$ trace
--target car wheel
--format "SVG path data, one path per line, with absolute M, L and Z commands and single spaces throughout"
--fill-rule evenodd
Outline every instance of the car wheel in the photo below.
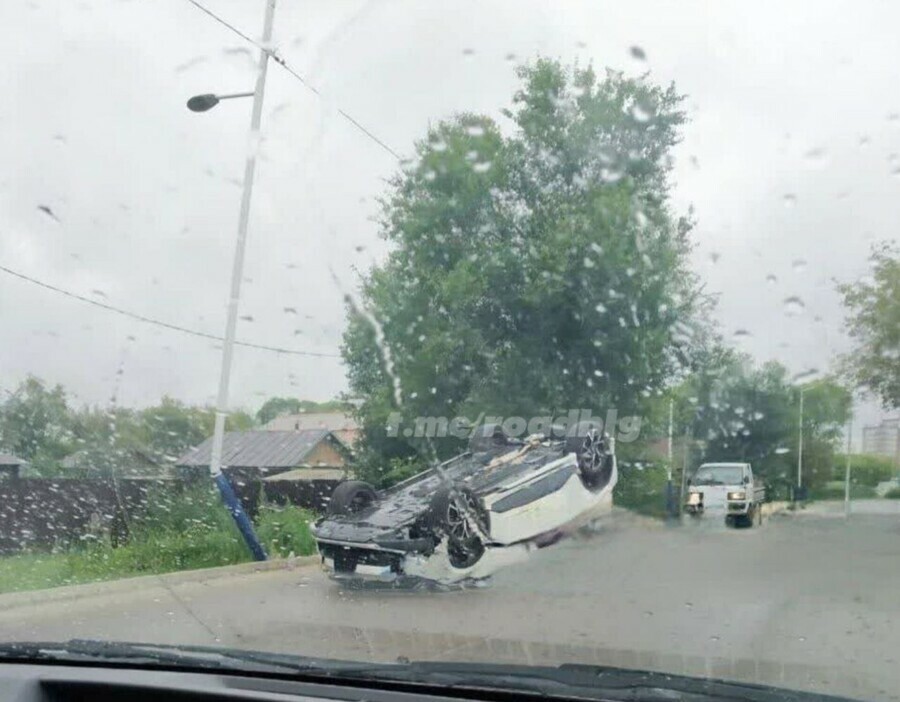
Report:
M 476 564 L 481 558 L 486 550 L 482 536 L 487 535 L 489 528 L 489 517 L 482 503 L 471 489 L 464 487 L 453 489 L 443 488 L 436 493 L 432 501 L 431 514 L 435 526 L 446 535 L 448 555 L 451 565 L 456 568 L 467 568 Z
M 327 515 L 332 516 L 345 515 L 358 513 L 374 502 L 377 498 L 377 493 L 371 485 L 362 481 L 345 481 L 338 484 L 332 494 L 327 506 Z
M 487 423 L 476 426 L 473 430 L 468 443 L 469 451 L 473 453 L 479 453 L 489 451 L 499 446 L 506 446 L 509 442 L 509 438 L 503 430 L 500 424 L 492 423 Z
M 606 486 L 611 479 L 614 465 L 614 457 L 608 436 L 604 434 L 600 425 L 592 422 L 583 422 L 576 425 L 573 434 L 567 437 L 565 449 L 567 453 L 575 453 L 580 476 L 584 485 L 592 490 L 599 490 Z

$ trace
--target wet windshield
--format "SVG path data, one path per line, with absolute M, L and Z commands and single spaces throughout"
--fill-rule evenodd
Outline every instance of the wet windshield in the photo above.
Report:
M 871 1 L 806 3 L 505 0 L 445 3 L 351 0 L 2 0 L 0 9 L 0 509 L 0 662 L 4 643 L 81 641 L 81 656 L 127 655 L 120 643 L 229 648 L 225 667 L 250 665 L 246 651 L 403 666 L 409 661 L 537 666 L 579 663 L 900 702 L 900 228 L 900 3 Z
M 741 467 L 729 466 L 706 466 L 700 468 L 692 479 L 692 484 L 699 485 L 734 485 L 742 482 L 743 476 L 743 470 Z

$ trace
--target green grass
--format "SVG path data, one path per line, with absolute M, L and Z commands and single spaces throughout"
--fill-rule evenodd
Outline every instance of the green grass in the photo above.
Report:
M 257 523 L 257 533 L 260 540 L 264 545 L 270 557 L 282 557 L 308 555 L 316 553 L 316 546 L 308 525 L 315 519 L 316 515 L 311 511 L 292 506 L 288 506 L 280 509 L 265 507 L 261 510 Z
M 86 539 L 60 553 L 29 553 L 0 558 L 0 593 L 54 587 L 65 585 L 220 566 L 249 561 L 251 557 L 229 514 L 217 501 L 217 496 L 204 488 L 188 491 L 174 500 L 156 502 L 146 516 L 132 524 L 131 537 L 126 544 L 114 549 L 106 540 Z M 315 543 L 309 530 L 309 523 L 316 517 L 312 512 L 291 506 L 280 508 L 262 506 L 257 519 L 257 533 L 272 558 L 315 553 Z

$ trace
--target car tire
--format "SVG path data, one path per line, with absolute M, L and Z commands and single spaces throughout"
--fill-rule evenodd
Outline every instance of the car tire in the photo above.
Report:
M 476 564 L 485 553 L 485 545 L 482 536 L 489 532 L 489 515 L 477 495 L 468 487 L 460 487 L 453 490 L 447 487 L 443 487 L 435 493 L 431 503 L 430 516 L 433 528 L 445 534 L 447 542 L 447 550 L 450 563 L 454 568 L 467 568 Z M 460 500 L 468 510 L 465 514 L 460 508 Z M 456 491 L 456 500 L 452 493 Z
M 509 438 L 502 428 L 500 424 L 492 423 L 479 424 L 474 428 L 469 438 L 468 447 L 470 452 L 475 453 L 483 453 L 509 444 Z
M 374 502 L 378 498 L 375 490 L 370 484 L 363 481 L 350 481 L 339 482 L 333 492 L 327 506 L 327 515 L 336 516 L 354 514 L 360 512 Z
M 609 438 L 603 431 L 600 424 L 592 422 L 581 422 L 575 426 L 574 431 L 566 438 L 565 447 L 566 453 L 575 453 L 577 462 L 579 474 L 584 485 L 591 490 L 600 490 L 608 484 L 612 476 L 614 465 L 614 456 Z

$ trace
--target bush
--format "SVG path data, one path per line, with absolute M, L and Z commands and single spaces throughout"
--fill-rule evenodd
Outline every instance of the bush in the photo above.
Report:
M 642 514 L 657 517 L 666 517 L 666 497 L 667 473 L 664 467 L 652 464 L 628 463 L 620 463 L 618 482 L 613 493 L 614 504 L 630 509 Z
M 881 482 L 887 481 L 897 473 L 892 459 L 880 456 L 861 454 L 851 454 L 851 474 L 853 482 L 869 486 L 874 488 Z M 837 480 L 843 480 L 846 466 L 846 454 L 835 454 L 833 477 Z
M 838 484 L 828 483 L 825 485 L 814 489 L 810 491 L 810 498 L 816 500 L 843 500 L 845 495 L 845 489 L 843 483 Z M 869 499 L 877 497 L 875 488 L 867 485 L 851 482 L 850 491 L 850 499 Z
M 403 481 L 421 472 L 426 469 L 421 460 L 415 457 L 410 459 L 393 459 L 389 464 L 390 468 L 380 478 L 375 487 L 380 489 L 384 489 Z
M 217 488 L 210 480 L 190 485 L 179 492 L 165 491 L 150 491 L 147 495 L 147 508 L 142 514 L 132 515 L 130 528 L 135 533 L 161 530 L 166 531 L 182 532 L 192 529 L 216 530 L 227 529 L 233 520 L 222 502 Z
M 890 499 L 900 499 L 900 487 L 896 487 L 889 490 L 884 496 L 885 498 Z

